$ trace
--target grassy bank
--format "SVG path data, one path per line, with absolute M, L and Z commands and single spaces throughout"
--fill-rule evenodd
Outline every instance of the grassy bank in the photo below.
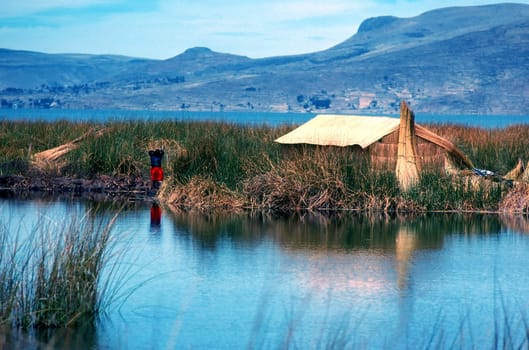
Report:
M 149 177 L 149 149 L 164 148 L 166 156 L 163 163 L 166 179 L 159 194 L 161 199 L 179 209 L 223 210 L 238 211 L 247 208 L 264 209 L 282 213 L 294 210 L 330 210 L 339 209 L 396 211 L 473 210 L 496 211 L 502 209 L 502 203 L 520 203 L 516 200 L 504 201 L 509 195 L 524 196 L 527 190 L 518 188 L 514 195 L 511 187 L 489 181 L 476 181 L 464 176 L 454 178 L 439 172 L 425 172 L 417 186 L 406 193 L 400 191 L 393 171 L 372 170 L 368 155 L 355 152 L 350 148 L 318 147 L 307 145 L 288 146 L 277 144 L 273 140 L 289 131 L 293 127 L 241 126 L 223 123 L 201 122 L 115 122 L 104 124 L 58 122 L 54 123 L 11 122 L 2 121 L 0 127 L 0 175 L 35 174 L 30 162 L 33 154 L 68 142 L 92 129 L 105 129 L 101 135 L 88 137 L 62 160 L 45 171 L 50 175 L 55 175 L 87 178 L 100 175 Z M 529 160 L 529 126 L 514 126 L 503 129 L 484 129 L 451 125 L 427 125 L 428 128 L 458 145 L 478 167 L 504 174 L 515 166 L 519 158 L 525 161 Z

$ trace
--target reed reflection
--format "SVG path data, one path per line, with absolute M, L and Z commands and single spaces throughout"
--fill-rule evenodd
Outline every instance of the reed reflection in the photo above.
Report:
M 99 335 L 96 325 L 91 324 L 83 324 L 73 327 L 44 329 L 36 329 L 31 332 L 22 332 L 4 326 L 0 326 L 0 349 L 93 349 L 98 349 L 102 346 L 98 343 Z
M 172 215 L 178 232 L 186 232 L 199 249 L 209 251 L 217 249 L 219 242 L 228 240 L 234 244 L 248 246 L 257 245 L 264 239 L 271 240 L 284 251 L 294 257 L 299 256 L 308 257 L 312 266 L 307 274 L 299 277 L 308 286 L 321 289 L 362 289 L 366 292 L 371 288 L 377 290 L 391 288 L 406 292 L 410 287 L 414 271 L 410 267 L 417 251 L 442 249 L 446 237 L 450 235 L 482 235 L 499 234 L 505 229 L 505 225 L 498 215 L 428 214 L 411 216 L 385 215 L 365 215 L 350 213 L 330 216 L 320 215 L 300 215 L 283 218 L 274 218 L 263 215 L 247 216 L 206 216 L 198 214 L 181 213 Z
M 505 226 L 510 230 L 516 232 L 525 233 L 529 233 L 529 217 L 526 215 L 519 215 L 501 214 L 500 219 Z

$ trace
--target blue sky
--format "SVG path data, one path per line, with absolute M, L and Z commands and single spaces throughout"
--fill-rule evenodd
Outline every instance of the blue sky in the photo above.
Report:
M 411 17 L 432 9 L 451 6 L 464 6 L 490 4 L 495 2 L 479 0 L 258 0 L 2 0 L 0 7 L 0 47 L 5 48 L 57 53 L 118 54 L 139 57 L 165 59 L 178 55 L 188 48 L 199 46 L 208 47 L 215 51 L 248 56 L 254 58 L 305 53 L 323 50 L 342 42 L 354 34 L 363 20 L 375 16 L 388 15 Z M 516 2 L 529 4 L 529 0 Z

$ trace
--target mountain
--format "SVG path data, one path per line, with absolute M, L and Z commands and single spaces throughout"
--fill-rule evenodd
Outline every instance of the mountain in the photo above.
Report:
M 358 32 L 340 44 L 323 51 L 299 55 L 252 59 L 247 57 L 215 52 L 207 48 L 192 48 L 168 60 L 153 60 L 109 55 L 48 54 L 0 49 L 0 102 L 2 108 L 93 108 L 236 111 L 309 111 L 347 113 L 395 113 L 400 102 L 404 98 L 418 113 L 482 114 L 529 114 L 529 5 L 507 3 L 493 5 L 444 8 L 427 12 L 415 17 L 403 18 L 388 16 L 369 18 L 360 25 Z

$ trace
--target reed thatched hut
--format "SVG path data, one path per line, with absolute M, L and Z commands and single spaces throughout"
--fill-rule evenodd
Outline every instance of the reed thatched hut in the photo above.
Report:
M 274 141 L 284 144 L 309 144 L 327 146 L 359 146 L 364 151 L 369 152 L 372 166 L 381 169 L 395 169 L 401 188 L 406 190 L 417 181 L 423 169 L 434 169 L 441 170 L 473 168 L 473 164 L 464 153 L 451 142 L 446 139 L 415 123 L 414 115 L 405 102 L 402 101 L 400 119 L 388 117 L 341 115 L 318 115 L 304 124 Z

